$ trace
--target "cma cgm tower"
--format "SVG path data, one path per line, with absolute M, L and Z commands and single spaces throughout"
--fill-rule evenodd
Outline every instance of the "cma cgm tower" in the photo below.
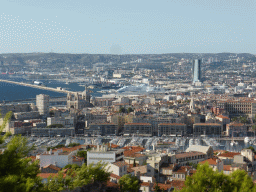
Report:
M 196 59 L 194 60 L 193 61 L 192 71 L 193 77 L 193 84 L 197 83 L 195 82 L 200 82 L 201 78 L 201 60 L 197 59 Z

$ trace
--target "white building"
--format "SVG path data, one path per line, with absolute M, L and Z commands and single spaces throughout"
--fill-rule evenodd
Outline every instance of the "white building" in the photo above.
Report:
M 118 162 L 110 163 L 108 166 L 108 172 L 112 173 L 113 174 L 117 175 L 121 177 L 126 174 L 127 174 L 127 164 L 123 161 L 116 161 Z
M 72 164 L 72 156 L 78 151 L 68 152 L 63 152 L 63 150 L 62 149 L 52 152 L 52 150 L 51 150 L 48 152 L 42 153 L 44 154 L 39 155 L 40 163 L 40 168 L 51 164 L 56 166 L 62 168 L 69 164 Z
M 106 146 L 102 145 L 101 148 L 98 144 L 97 148 L 87 152 L 87 165 L 91 164 L 91 163 L 95 164 L 101 161 L 103 163 L 112 163 L 118 161 L 123 161 L 124 155 L 124 151 L 123 149 L 119 149 L 117 150 L 109 148 Z

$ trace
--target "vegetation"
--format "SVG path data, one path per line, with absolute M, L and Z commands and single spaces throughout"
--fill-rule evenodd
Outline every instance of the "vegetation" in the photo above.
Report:
M 47 126 L 47 128 L 61 128 L 65 127 L 61 124 L 54 124 Z
M 127 175 L 122 176 L 119 181 L 119 185 L 122 192 L 135 192 L 139 191 L 140 186 L 140 182 L 138 178 L 136 176 L 132 176 L 129 174 L 125 174 Z
M 62 148 L 66 146 L 64 144 L 60 144 L 54 147 L 47 147 L 47 151 L 49 151 L 51 148 L 52 150 L 55 149 Z
M 39 172 L 38 165 L 38 161 L 31 163 L 31 158 L 25 158 L 29 152 L 32 148 L 27 146 L 27 140 L 25 137 L 17 136 L 13 136 L 9 143 L 8 142 L 7 147 L 4 152 L 0 154 L 0 191 L 24 192 L 43 191 L 43 185 L 40 178 L 36 176 Z M 4 118 L 3 124 L 0 128 L 1 133 L 12 116 L 12 112 L 8 112 Z M 5 136 L 0 136 L 0 144 L 4 143 L 5 140 L 8 134 L 3 135 Z
M 79 143 L 71 143 L 67 146 L 69 147 L 73 147 L 78 146 L 81 144 Z
M 65 190 L 70 190 L 74 189 L 78 187 L 82 187 L 86 185 L 93 184 L 97 182 L 105 184 L 109 179 L 110 173 L 108 173 L 106 168 L 106 164 L 99 163 L 95 165 L 91 165 L 87 166 L 86 164 L 83 164 L 81 168 L 73 165 L 69 165 L 67 166 L 68 170 L 63 170 L 59 172 L 57 176 L 48 178 L 48 181 L 46 185 L 46 190 L 54 192 L 57 192 Z
M 213 170 L 208 164 L 204 164 L 202 165 L 198 165 L 197 171 L 194 175 L 190 177 L 190 176 L 187 177 L 185 183 L 185 187 L 180 191 L 183 192 L 198 192 L 198 191 L 202 192 L 206 191 L 211 192 L 217 192 L 215 191 L 224 192 L 242 192 L 255 191 L 256 189 L 254 185 L 252 180 L 244 170 L 239 170 L 235 171 L 230 175 L 226 175 L 222 172 L 214 171 Z
M 52 109 L 49 113 L 50 117 L 54 117 L 55 114 L 53 110 Z
M 130 106 L 127 110 L 127 113 L 133 112 L 134 111 Z
M 77 156 L 85 158 L 84 159 L 85 164 L 87 164 L 87 151 L 78 151 L 77 154 Z
M 119 113 L 125 113 L 126 111 L 127 110 L 123 107 L 122 106 L 119 110 Z

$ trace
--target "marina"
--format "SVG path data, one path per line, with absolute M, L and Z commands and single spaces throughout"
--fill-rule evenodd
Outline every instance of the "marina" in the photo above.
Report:
M 147 150 L 152 151 L 150 150 L 164 149 L 168 149 L 168 151 L 183 151 L 185 152 L 188 147 L 193 145 L 202 146 L 211 146 L 215 150 L 224 150 L 238 152 L 245 148 L 251 146 L 256 149 L 256 142 L 247 142 L 247 139 L 243 140 L 238 140 L 234 143 L 230 140 L 224 140 L 217 138 L 200 137 L 196 138 L 186 137 L 140 137 L 132 136 L 134 137 L 111 136 L 98 136 L 96 137 L 28 137 L 28 145 L 37 147 L 42 148 L 51 147 L 55 147 L 62 144 L 66 146 L 72 143 L 78 143 L 84 145 L 100 145 L 110 143 L 108 144 L 118 145 L 120 148 L 128 146 L 139 146 L 143 147 Z M 10 141 L 11 137 L 6 139 L 4 144 L 1 145 L 6 145 Z

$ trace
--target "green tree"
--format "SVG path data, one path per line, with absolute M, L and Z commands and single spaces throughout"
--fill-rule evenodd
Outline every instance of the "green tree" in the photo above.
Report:
M 77 156 L 85 158 L 84 159 L 86 165 L 87 163 L 87 151 L 78 151 L 77 154 Z
M 67 146 L 69 147 L 73 147 L 81 145 L 80 143 L 71 143 Z
M 9 143 L 8 143 L 4 152 L 0 154 L 0 191 L 25 192 L 39 191 L 43 191 L 43 185 L 40 178 L 36 176 L 40 172 L 38 166 L 38 161 L 31 163 L 31 159 L 26 157 L 28 153 L 33 147 L 28 147 L 26 137 L 17 136 L 13 136 Z M 0 128 L 1 133 L 5 127 L 12 116 L 12 112 L 6 113 L 6 115 Z M 4 142 L 8 134 L 3 135 L 5 136 L 0 136 L 0 143 Z
M 154 188 L 154 192 L 159 192 L 161 189 L 158 184 L 158 182 L 157 182 L 155 187 Z
M 125 113 L 126 111 L 127 110 L 123 107 L 122 106 L 119 110 L 119 113 Z
M 127 110 L 128 114 L 129 113 L 134 111 L 130 106 Z
M 138 178 L 136 176 L 132 176 L 129 174 L 125 174 L 127 175 L 122 176 L 119 181 L 119 185 L 122 192 L 138 192 L 140 187 L 140 183 Z
M 73 186 L 76 187 L 81 187 L 84 185 L 90 184 L 96 182 L 106 183 L 109 179 L 110 175 L 107 168 L 107 164 L 104 164 L 99 162 L 95 165 L 91 164 L 87 166 L 86 164 L 83 164 L 81 168 L 80 169 L 76 171 L 76 178 L 75 178 Z
M 73 183 L 76 173 L 75 175 L 75 170 L 71 169 L 70 169 L 65 172 L 63 171 L 65 170 L 59 171 L 57 175 L 52 177 L 49 177 L 47 182 L 45 186 L 45 190 L 47 191 L 54 192 L 59 192 L 68 189 L 73 189 Z
M 185 183 L 185 187 L 180 191 L 183 192 L 199 192 L 197 191 L 204 192 L 206 191 L 211 192 L 221 191 L 226 192 L 224 191 L 231 192 L 236 192 L 255 191 L 254 185 L 252 180 L 244 170 L 238 170 L 234 172 L 230 175 L 226 175 L 222 172 L 214 171 L 212 169 L 208 164 L 203 164 L 205 165 L 198 165 L 197 172 L 190 177 L 190 176 L 187 177 Z
M 47 128 L 61 128 L 65 127 L 61 124 L 51 124 L 53 125 L 48 125 Z

